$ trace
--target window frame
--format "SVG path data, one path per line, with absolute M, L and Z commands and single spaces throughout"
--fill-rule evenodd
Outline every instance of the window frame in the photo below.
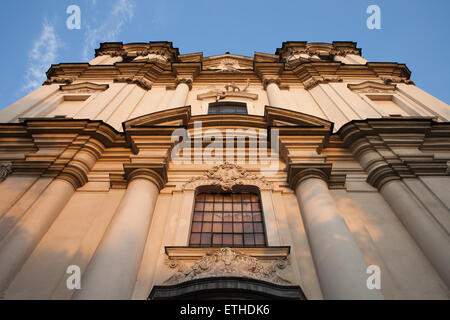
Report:
M 269 247 L 268 238 L 261 195 L 258 191 L 244 190 L 237 192 L 224 192 L 213 190 L 207 190 L 205 191 L 199 191 L 195 193 L 193 212 L 191 218 L 188 242 L 188 247 L 220 247 L 243 248 L 248 248 Z M 253 244 L 246 243 L 246 235 L 253 237 Z M 231 219 L 224 220 L 224 214 L 231 214 Z M 220 242 L 214 244 L 214 239 L 220 239 L 216 235 L 222 236 Z M 232 210 L 225 209 L 225 204 L 231 204 Z M 193 242 L 193 234 L 198 235 L 198 240 Z M 225 241 L 224 235 L 231 237 L 231 241 Z M 250 201 L 243 200 L 242 195 L 249 197 Z M 226 201 L 225 196 L 233 198 L 231 202 Z M 222 205 L 222 207 L 215 211 L 216 204 Z M 212 201 L 206 199 L 207 196 L 212 196 L 214 200 Z M 240 197 L 239 201 L 235 201 L 233 196 Z M 232 231 L 225 231 L 225 224 Z M 210 236 L 209 240 L 206 240 L 208 236 L 202 238 L 203 234 Z M 209 206 L 208 210 L 206 210 L 206 203 L 214 207 Z M 216 215 L 221 215 L 220 219 L 216 220 Z M 244 203 L 248 208 L 244 211 Z M 256 201 L 252 200 L 252 197 L 256 197 Z M 236 209 L 241 205 L 241 210 Z M 245 213 L 248 218 L 243 218 Z M 209 215 L 205 217 L 205 211 Z M 240 243 L 237 241 L 240 235 Z M 219 223 L 221 227 L 216 227 Z M 238 230 L 240 226 L 243 230 Z M 202 195 L 206 198 L 201 199 Z M 202 203 L 203 207 L 199 210 Z M 222 195 L 222 201 L 219 200 Z M 258 235 L 259 241 L 256 239 Z
M 243 102 L 229 101 L 221 101 L 219 102 L 213 102 L 208 104 L 208 115 L 248 115 L 248 108 L 247 103 Z M 231 112 L 222 112 L 227 109 L 226 108 L 235 109 Z M 243 110 L 241 111 L 243 112 L 239 112 L 239 109 Z M 212 111 L 212 110 L 217 110 L 213 112 Z

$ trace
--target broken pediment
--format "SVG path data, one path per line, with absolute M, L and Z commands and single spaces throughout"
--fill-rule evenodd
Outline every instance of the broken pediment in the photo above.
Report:
M 276 127 L 278 126 L 307 127 L 311 127 L 322 128 L 329 131 L 332 129 L 333 123 L 328 121 L 311 115 L 298 112 L 275 107 L 266 106 L 264 118 L 265 117 L 268 125 Z
M 161 126 L 181 126 L 186 125 L 190 117 L 190 106 L 185 106 L 187 107 L 182 107 L 170 109 L 141 116 L 124 122 L 124 127 L 127 128 L 138 127 Z

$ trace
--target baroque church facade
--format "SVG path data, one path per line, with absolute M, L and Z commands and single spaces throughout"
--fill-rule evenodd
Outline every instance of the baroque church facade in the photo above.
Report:
M 285 42 L 274 54 L 256 53 L 251 57 L 232 54 L 204 57 L 202 53 L 181 54 L 170 42 L 102 43 L 89 63 L 63 63 L 50 66 L 43 86 L 0 112 L 0 299 L 199 299 L 230 298 L 285 299 L 448 299 L 450 295 L 450 106 L 414 85 L 406 65 L 394 62 L 367 62 L 354 42 L 317 43 Z

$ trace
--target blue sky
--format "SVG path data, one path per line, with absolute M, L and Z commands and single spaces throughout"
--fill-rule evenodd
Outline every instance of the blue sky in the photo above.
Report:
M 0 110 L 32 91 L 45 80 L 45 73 L 52 63 L 87 61 L 92 58 L 99 43 L 107 41 L 142 42 L 163 40 L 172 41 L 182 54 L 203 51 L 205 56 L 221 54 L 227 51 L 252 57 L 254 51 L 272 53 L 285 41 L 330 42 L 340 40 L 356 41 L 363 52 L 363 56 L 370 61 L 393 61 L 405 63 L 412 72 L 412 78 L 418 86 L 444 101 L 450 104 L 449 76 L 450 32 L 450 0 L 403 0 L 369 1 L 361 0 L 283 1 L 187 0 L 183 1 L 123 0 L 53 0 L 23 1 L 2 1 L 0 9 L 0 30 L 3 45 L 0 51 Z M 66 28 L 67 7 L 74 4 L 81 8 L 81 30 L 70 30 Z M 367 7 L 374 4 L 381 8 L 381 30 L 370 30 L 366 27 Z

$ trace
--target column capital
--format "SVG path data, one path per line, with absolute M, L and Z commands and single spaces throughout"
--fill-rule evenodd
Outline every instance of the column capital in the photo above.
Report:
M 192 88 L 192 84 L 195 77 L 200 73 L 201 69 L 201 63 L 194 62 L 192 63 L 188 63 L 184 62 L 186 63 L 172 63 L 172 67 L 173 73 L 176 78 L 175 80 L 175 84 L 176 86 L 181 83 L 184 83 L 188 85 L 190 89 Z
M 264 89 L 267 89 L 267 86 L 271 84 L 275 84 L 279 87 L 281 83 L 281 81 L 279 77 L 274 75 L 265 75 L 263 76 L 262 77 L 262 81 Z
M 65 180 L 72 184 L 75 189 L 77 189 L 81 187 L 88 182 L 88 175 L 91 169 L 94 165 L 101 155 L 104 149 L 103 144 L 96 140 L 92 138 L 83 144 L 73 157 L 63 169 L 57 178 Z
M 177 86 L 182 83 L 188 85 L 190 91 L 192 89 L 192 85 L 194 78 L 192 75 L 178 75 L 175 80 L 175 86 Z
M 439 141 L 444 141 L 449 129 L 441 126 L 430 118 L 412 119 L 393 119 L 372 119 L 355 121 L 347 124 L 340 129 L 338 134 L 348 148 L 359 161 L 362 167 L 368 174 L 367 182 L 376 188 L 380 190 L 386 182 L 406 178 L 413 178 L 423 175 L 447 175 L 447 159 L 430 157 L 431 152 L 439 152 L 446 149 Z M 399 134 L 410 137 L 402 141 L 401 153 L 397 144 Z M 408 148 L 408 152 L 404 152 L 405 148 Z
M 150 181 L 157 186 L 158 190 L 163 189 L 167 180 L 167 168 L 165 167 L 157 166 L 149 164 L 144 165 L 140 164 L 136 165 L 132 164 L 124 164 L 125 177 L 129 183 L 136 179 L 145 179 Z
M 284 68 L 283 64 L 281 63 L 271 63 L 257 62 L 259 63 L 255 63 L 254 68 L 255 72 L 261 80 L 265 90 L 269 84 L 274 83 L 278 85 L 279 86 L 281 82 L 280 77 L 281 74 Z
M 330 179 L 331 174 L 332 164 L 319 164 L 316 163 L 312 164 L 298 164 L 290 165 L 288 175 L 288 182 L 291 188 L 295 190 L 300 183 L 305 180 L 313 178 L 322 180 L 327 183 Z

